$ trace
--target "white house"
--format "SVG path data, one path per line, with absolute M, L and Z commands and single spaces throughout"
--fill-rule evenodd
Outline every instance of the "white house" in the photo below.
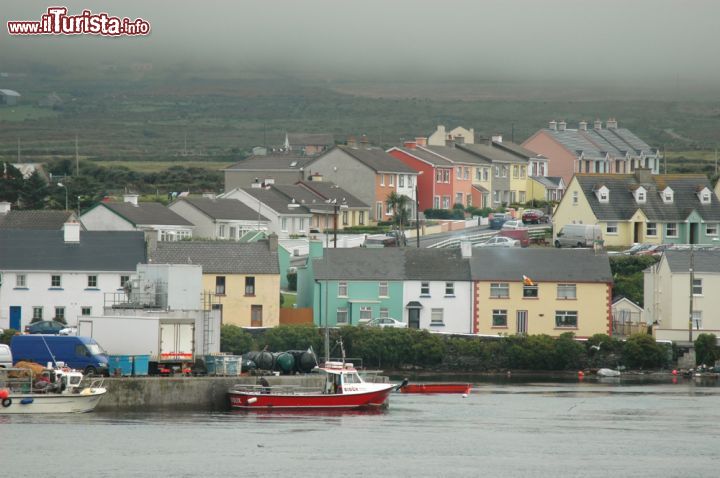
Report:
M 169 209 L 191 222 L 195 227 L 194 238 L 239 240 L 249 232 L 260 231 L 267 231 L 269 223 L 268 219 L 240 201 L 235 199 L 217 198 L 213 196 L 198 198 L 181 198 L 168 205 Z
M 710 333 L 720 336 L 720 294 L 716 293 L 720 290 L 720 250 L 667 250 L 660 261 L 644 271 L 644 311 L 646 322 L 652 323 L 656 339 L 670 340 L 687 343 L 691 333 L 693 342 L 700 333 Z M 693 266 L 692 291 L 691 295 L 691 278 L 690 274 L 691 262 Z M 691 299 L 692 301 L 692 328 L 690 328 L 690 321 Z
M 159 241 L 173 241 L 192 237 L 194 227 L 192 223 L 160 203 L 150 202 L 138 203 L 138 194 L 125 194 L 123 203 L 101 202 L 81 215 L 81 222 L 88 231 L 133 231 L 156 232 Z
M 403 322 L 407 322 L 409 327 L 429 330 L 434 332 L 455 333 L 473 333 L 473 289 L 468 258 L 470 251 L 465 249 L 466 258 L 459 249 L 405 249 L 405 279 L 403 287 Z
M 306 236 L 309 232 L 312 215 L 311 210 L 297 202 L 293 202 L 286 196 L 272 187 L 235 188 L 219 197 L 229 199 L 236 199 L 268 220 L 268 229 L 282 239 L 294 236 Z
M 0 286 L 0 328 L 9 327 L 20 331 L 34 318 L 44 320 L 64 318 L 69 325 L 76 325 L 79 315 L 101 315 L 106 294 L 122 292 L 124 284 L 136 270 L 137 264 L 146 262 L 144 235 L 140 232 L 91 232 L 81 231 L 79 222 L 66 223 L 63 230 L 0 230 L 0 272 L 2 279 Z

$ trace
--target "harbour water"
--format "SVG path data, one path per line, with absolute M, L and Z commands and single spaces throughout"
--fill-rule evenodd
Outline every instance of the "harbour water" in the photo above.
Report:
M 161 413 L 96 413 L 68 416 L 0 416 L 0 462 L 3 476 L 184 477 L 279 476 L 395 476 L 608 477 L 717 477 L 720 471 L 720 387 L 717 380 L 665 379 L 656 382 L 606 381 L 528 381 L 497 383 L 479 382 L 467 398 L 457 395 L 392 395 L 388 410 L 378 413 L 291 413 L 287 412 Z

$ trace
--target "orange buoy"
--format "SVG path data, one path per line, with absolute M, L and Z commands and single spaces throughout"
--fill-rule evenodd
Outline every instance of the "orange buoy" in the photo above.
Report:
M 584 376 L 584 372 L 582 371 L 578 371 L 578 376 L 579 378 L 583 378 Z
M 0 389 L 0 400 L 4 400 L 8 398 L 9 397 L 9 393 L 8 389 Z
M 675 375 L 675 377 L 678 373 L 679 372 L 675 369 L 672 370 L 672 375 Z

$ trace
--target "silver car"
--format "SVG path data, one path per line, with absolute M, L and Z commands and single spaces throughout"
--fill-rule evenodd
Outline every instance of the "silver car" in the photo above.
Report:
M 408 327 L 407 323 L 401 322 L 395 319 L 391 318 L 375 318 L 364 324 L 370 327 L 387 328 L 406 328 Z
M 475 244 L 474 247 L 520 247 L 520 241 L 508 237 L 496 236 L 481 243 Z

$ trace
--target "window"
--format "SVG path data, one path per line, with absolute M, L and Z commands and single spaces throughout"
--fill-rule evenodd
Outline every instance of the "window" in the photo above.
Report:
M 382 220 L 383 203 L 381 202 L 377 202 L 376 205 L 376 219 L 378 220 Z
M 98 279 L 97 275 L 89 275 L 87 279 L 87 287 L 90 288 L 97 288 L 98 284 Z
M 370 320 L 372 319 L 372 308 L 368 306 L 363 306 L 361 307 L 360 308 L 360 315 L 359 319 L 363 321 Z
M 450 179 L 451 171 L 450 169 L 445 169 L 447 170 L 443 170 L 443 182 L 446 183 L 450 183 Z
M 130 276 L 126 275 L 121 275 L 120 278 L 120 288 L 125 288 L 127 284 L 128 284 L 130 280 Z
M 450 197 L 448 196 L 443 196 L 443 208 L 445 209 L 449 209 L 450 207 Z
M 494 309 L 492 312 L 492 327 L 507 327 L 507 309 Z
M 390 176 L 389 174 L 389 186 L 394 186 L 394 182 L 395 175 L 391 174 Z
M 503 167 L 502 165 L 502 177 L 504 178 L 508 177 L 509 170 L 509 166 L 508 165 L 504 165 Z
M 439 196 L 435 196 L 433 200 L 433 208 L 438 209 L 440 208 L 440 198 Z
M 513 165 L 513 178 L 518 179 L 519 177 L 519 166 L 517 165 Z
M 17 274 L 16 277 L 16 283 L 15 287 L 18 288 L 24 288 L 27 286 L 26 279 L 26 275 L 24 274 Z
M 51 287 L 61 287 L 61 276 L 59 275 L 52 275 L 51 278 Z
M 245 295 L 255 295 L 255 277 L 251 276 L 245 278 Z
M 61 321 L 59 322 L 64 322 L 65 318 L 65 307 L 55 307 L 55 316 L 54 320 Z
M 421 282 L 421 286 L 420 295 L 429 297 L 430 295 L 430 287 L 429 282 Z
M 478 181 L 482 181 L 482 168 L 476 168 L 475 171 L 475 180 Z
M 521 203 L 525 203 L 526 201 L 526 192 L 524 191 L 520 191 L 518 192 L 519 196 L 519 202 Z
M 706 226 L 706 235 L 710 236 L 714 236 L 718 235 L 718 223 L 707 223 Z
M 576 299 L 576 284 L 557 284 L 557 299 Z
M 616 222 L 610 222 L 606 223 L 606 233 L 609 234 L 616 235 L 618 232 L 618 223 Z
M 708 204 L 712 201 L 711 200 L 710 194 L 706 192 L 707 193 L 703 193 L 702 198 L 701 200 L 702 204 Z
M 470 179 L 470 168 L 468 167 L 464 167 L 463 174 L 463 179 L 468 180 Z
M 483 181 L 488 181 L 489 179 L 489 174 L 490 168 L 483 168 Z
M 538 286 L 536 285 L 524 285 L 523 288 L 523 297 L 526 298 L 537 298 L 538 296 Z
M 692 324 L 693 328 L 697 330 L 702 329 L 702 311 L 693 311 L 692 314 Z
M 456 168 L 457 174 L 457 178 L 458 180 L 462 179 L 462 167 L 457 166 L 459 167 Z
M 491 283 L 490 290 L 490 296 L 494 298 L 509 298 L 509 283 Z
M 455 204 L 463 204 L 463 193 L 459 192 L 460 193 L 456 193 Z
M 336 317 L 336 323 L 339 324 L 347 324 L 348 322 L 348 309 L 346 308 L 337 308 Z
M 224 276 L 216 276 L 215 294 L 218 295 L 225 295 L 226 293 L 226 277 Z
M 341 297 L 347 297 L 348 295 L 348 285 L 347 281 L 340 281 L 338 284 L 338 296 Z
M 286 217 L 282 217 L 281 220 L 281 231 L 286 232 L 287 230 L 287 219 Z
M 495 177 L 500 177 L 500 168 L 501 167 L 497 166 L 495 168 Z
M 225 225 L 219 225 L 218 231 L 218 235 L 220 238 L 224 238 L 225 236 Z
M 645 191 L 643 190 L 638 190 L 637 193 L 637 202 L 640 203 L 644 203 L 645 201 Z
M 236 227 L 232 226 L 230 226 L 229 229 L 229 238 L 234 240 L 235 239 L 237 238 L 236 231 Z
M 445 296 L 454 296 L 454 282 L 446 282 L 445 285 Z
M 701 296 L 703 293 L 703 288 L 702 279 L 693 278 L 692 292 L 694 296 Z
M 676 237 L 678 236 L 677 223 L 670 223 L 666 224 L 666 237 Z
M 572 204 L 574 205 L 578 205 L 578 193 L 577 191 L 573 191 L 572 198 Z
M 437 169 L 436 172 L 436 181 L 437 183 L 441 183 L 443 174 L 441 169 Z
M 43 307 L 41 306 L 36 306 L 34 307 L 33 308 L 33 319 L 42 320 L 43 318 Z
M 387 215 L 391 215 L 393 211 L 393 209 L 392 204 L 386 203 L 386 209 L 385 214 Z
M 514 204 L 515 202 L 516 204 L 516 191 L 511 191 L 510 194 L 510 202 Z
M 652 222 L 648 222 L 647 224 L 646 222 L 646 235 L 649 236 L 656 236 L 657 234 L 657 223 Z
M 673 201 L 673 192 L 671 191 L 667 191 L 663 193 L 663 201 L 666 203 L 672 203 Z
M 261 327 L 263 324 L 262 309 L 262 305 L 251 305 L 251 327 Z
M 359 211 L 358 216 L 358 221 L 359 225 L 365 225 L 365 211 Z
M 345 226 L 349 225 L 348 224 L 348 211 L 343 211 L 342 214 L 342 224 Z
M 577 328 L 577 311 L 556 311 L 555 317 L 556 327 L 559 328 Z
M 382 318 L 389 318 L 389 309 L 384 307 L 382 307 L 380 308 L 379 317 Z
M 92 311 L 91 307 L 82 307 L 81 310 L 81 315 L 84 316 L 90 316 Z
M 380 174 L 380 186 L 384 186 L 385 184 L 385 176 L 384 174 Z
M 386 281 L 382 281 L 380 282 L 379 283 L 379 296 L 382 297 L 388 297 L 388 282 Z
M 443 319 L 443 315 L 444 309 L 440 308 L 434 308 L 432 309 L 431 310 L 431 320 L 430 325 L 444 325 Z
M 599 201 L 603 203 L 607 203 L 608 201 L 608 192 L 605 190 L 601 190 L 600 192 Z
M 400 187 L 404 187 L 405 179 L 405 175 L 401 174 L 398 177 L 398 186 Z
M 526 166 L 520 166 L 520 178 L 523 179 L 526 177 Z
M 498 190 L 494 190 L 493 193 L 493 201 L 494 203 L 498 203 L 499 201 Z
M 305 230 L 305 218 L 299 218 L 299 232 L 304 232 Z

